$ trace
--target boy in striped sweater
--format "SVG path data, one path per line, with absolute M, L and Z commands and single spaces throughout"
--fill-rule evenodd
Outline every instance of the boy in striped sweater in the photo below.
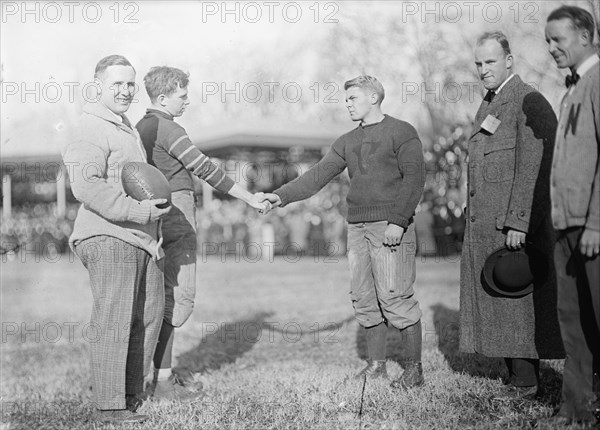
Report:
M 192 313 L 195 295 L 196 257 L 196 229 L 194 188 L 192 174 L 205 181 L 217 190 L 242 200 L 260 211 L 268 212 L 267 204 L 259 202 L 257 198 L 230 178 L 191 142 L 184 128 L 175 122 L 174 118 L 182 115 L 189 103 L 188 94 L 188 74 L 176 68 L 162 66 L 151 68 L 143 80 L 152 105 L 136 126 L 146 150 L 149 163 L 157 167 L 168 178 L 172 193 L 172 209 L 162 223 L 163 245 L 165 256 L 165 309 L 163 322 L 154 358 L 154 365 L 158 372 L 154 393 L 155 398 L 190 400 L 200 395 L 185 388 L 170 370 L 174 335 L 174 328 L 182 326 Z

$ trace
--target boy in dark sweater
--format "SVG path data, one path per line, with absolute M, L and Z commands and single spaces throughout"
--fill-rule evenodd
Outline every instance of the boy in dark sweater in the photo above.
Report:
M 424 178 L 422 145 L 415 129 L 410 124 L 381 113 L 381 103 L 384 98 L 384 89 L 378 80 L 369 76 L 360 76 L 345 83 L 347 108 L 353 121 L 359 121 L 360 125 L 335 141 L 326 155 L 311 169 L 295 180 L 264 196 L 277 208 L 312 196 L 348 167 L 350 186 L 347 197 L 348 209 L 348 257 L 351 274 L 351 298 L 357 320 L 367 333 L 368 365 L 356 376 L 361 377 L 387 377 L 385 348 L 388 324 L 400 330 L 409 356 L 404 364 L 405 372 L 391 384 L 397 388 L 407 388 L 422 385 L 424 381 L 421 362 L 421 312 L 412 287 L 415 277 L 415 260 L 416 240 L 413 220 L 414 212 L 423 192 Z
M 174 328 L 182 326 L 192 313 L 195 295 L 196 259 L 196 231 L 194 187 L 192 174 L 205 181 L 217 190 L 242 200 L 260 211 L 267 212 L 269 204 L 259 202 L 257 198 L 230 178 L 191 142 L 184 128 L 175 122 L 174 118 L 182 115 L 189 103 L 188 94 L 188 74 L 175 67 L 152 67 L 143 80 L 152 105 L 136 126 L 146 150 L 149 163 L 157 167 L 168 179 L 172 193 L 172 209 L 162 223 L 163 247 L 165 254 L 164 282 L 165 290 L 165 305 L 164 318 L 154 357 L 154 366 L 157 371 L 157 381 L 154 392 L 154 398 L 188 400 L 199 395 L 186 389 L 171 371 L 171 360 L 174 336 Z

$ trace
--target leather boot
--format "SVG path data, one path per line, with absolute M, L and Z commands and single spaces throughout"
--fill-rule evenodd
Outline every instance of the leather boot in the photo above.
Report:
M 422 367 L 422 363 L 420 361 L 418 362 L 411 361 L 406 363 L 405 369 L 401 377 L 393 381 L 390 385 L 394 388 L 406 389 L 415 387 L 420 386 L 424 384 L 424 379 Z
M 387 378 L 386 360 L 367 360 L 367 366 L 355 375 L 355 379 L 360 379 L 364 377 L 371 379 L 382 377 Z

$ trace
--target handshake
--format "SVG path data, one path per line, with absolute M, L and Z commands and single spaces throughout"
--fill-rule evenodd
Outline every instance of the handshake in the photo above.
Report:
M 248 203 L 253 207 L 258 210 L 258 213 L 262 214 L 266 214 L 274 208 L 278 208 L 281 204 L 281 198 L 276 194 L 270 193 L 256 192 L 252 197 L 252 201 Z

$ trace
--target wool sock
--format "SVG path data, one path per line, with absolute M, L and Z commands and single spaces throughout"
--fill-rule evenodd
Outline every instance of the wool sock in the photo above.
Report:
M 163 380 L 164 375 L 168 373 L 167 378 L 171 375 L 171 364 L 174 334 L 174 326 L 164 321 L 163 321 L 159 337 L 154 356 L 154 367 L 159 370 L 158 380 Z
M 402 338 L 402 343 L 405 347 L 407 352 L 407 360 L 417 362 L 421 362 L 422 338 L 422 331 L 421 320 L 417 321 L 419 322 L 400 330 Z
M 374 360 L 386 360 L 386 344 L 387 332 L 388 328 L 385 322 L 383 322 L 378 325 L 369 328 L 365 328 L 368 354 L 369 359 Z

